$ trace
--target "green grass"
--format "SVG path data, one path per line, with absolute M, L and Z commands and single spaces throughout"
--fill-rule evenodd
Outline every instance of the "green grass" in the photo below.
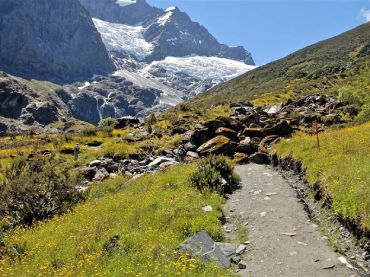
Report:
M 321 147 L 318 151 L 316 144 L 316 137 L 301 133 L 296 134 L 292 139 L 285 139 L 275 147 L 275 150 L 283 156 L 292 155 L 294 158 L 302 160 L 304 165 L 307 169 L 308 179 L 311 184 L 315 182 L 320 181 L 323 187 L 324 193 L 332 199 L 332 207 L 335 213 L 349 219 L 353 220 L 357 223 L 364 229 L 370 230 L 370 151 L 370 121 L 361 125 L 331 130 L 324 133 L 320 134 L 320 141 Z
M 0 276 L 177 276 L 228 276 L 229 273 L 213 265 L 204 265 L 198 261 L 175 253 L 174 249 L 187 238 L 198 231 L 205 230 L 216 240 L 222 240 L 222 233 L 219 219 L 224 198 L 214 193 L 201 194 L 189 184 L 188 177 L 194 170 L 196 165 L 191 164 L 171 168 L 163 172 L 129 181 L 120 177 L 97 185 L 91 192 L 91 199 L 76 208 L 73 212 L 27 229 L 17 229 L 5 236 L 6 245 L 20 245 L 25 247 L 25 255 L 14 260 L 7 258 L 0 260 Z M 110 256 L 103 250 L 103 244 L 116 234 L 120 236 L 119 246 Z M 205 205 L 212 205 L 213 211 L 205 214 L 201 209 Z

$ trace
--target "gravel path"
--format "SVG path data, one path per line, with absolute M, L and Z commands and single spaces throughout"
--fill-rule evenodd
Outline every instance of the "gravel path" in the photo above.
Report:
M 289 277 L 293 276 L 308 277 L 334 276 L 336 277 L 357 276 L 356 270 L 352 270 L 339 261 L 338 256 L 327 244 L 327 238 L 323 237 L 317 230 L 318 226 L 311 222 L 303 208 L 296 197 L 295 191 L 279 173 L 265 166 L 253 164 L 236 167 L 236 171 L 242 178 L 242 188 L 231 195 L 225 207 L 230 211 L 229 223 L 225 224 L 226 234 L 232 240 L 243 225 L 247 227 L 249 244 L 243 259 L 247 265 L 247 269 L 242 270 L 238 273 L 243 276 L 259 277 L 268 276 L 280 276 Z M 236 226 L 235 221 L 239 221 L 240 226 Z

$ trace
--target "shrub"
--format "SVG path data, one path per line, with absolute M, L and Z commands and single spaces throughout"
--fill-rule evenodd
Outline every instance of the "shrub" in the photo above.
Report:
M 98 124 L 99 129 L 111 128 L 113 129 L 118 123 L 119 122 L 115 119 L 110 117 L 102 119 L 101 119 Z
M 200 162 L 197 170 L 191 175 L 190 180 L 193 185 L 200 191 L 208 190 L 215 191 L 223 195 L 232 192 L 237 187 L 240 180 L 238 176 L 233 172 L 233 166 L 231 160 L 223 156 L 211 156 L 204 159 Z
M 20 224 L 25 225 L 31 225 L 36 221 L 50 218 L 55 215 L 63 213 L 72 209 L 75 204 L 81 201 L 85 198 L 85 194 L 78 191 L 77 187 L 81 182 L 81 178 L 79 174 L 72 174 L 66 170 L 59 169 L 57 160 L 52 156 L 45 158 L 41 158 L 36 160 L 28 161 L 24 158 L 16 160 L 4 172 L 4 179 L 0 184 L 0 217 L 7 217 L 11 219 L 9 221 L 12 226 Z
M 96 127 L 92 126 L 90 127 L 88 127 L 82 130 L 81 133 L 82 135 L 87 137 L 91 136 L 95 136 L 97 135 L 97 131 Z

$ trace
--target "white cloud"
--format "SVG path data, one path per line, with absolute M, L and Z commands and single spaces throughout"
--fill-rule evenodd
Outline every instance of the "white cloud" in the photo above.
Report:
M 370 9 L 368 9 L 362 8 L 360 12 L 361 17 L 365 19 L 367 21 L 365 22 L 370 22 Z

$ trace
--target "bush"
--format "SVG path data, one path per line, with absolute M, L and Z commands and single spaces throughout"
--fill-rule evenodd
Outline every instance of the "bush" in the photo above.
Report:
M 223 156 L 211 156 L 204 159 L 199 163 L 198 168 L 191 176 L 190 179 L 191 183 L 200 191 L 208 190 L 215 191 L 223 195 L 230 193 L 237 188 L 238 184 L 240 181 L 239 177 L 233 171 L 233 166 L 231 160 Z
M 57 214 L 61 214 L 72 209 L 74 205 L 83 200 L 86 195 L 78 191 L 77 186 L 81 184 L 81 178 L 79 174 L 72 174 L 68 171 L 59 169 L 57 160 L 53 157 L 41 158 L 37 160 L 29 161 L 23 158 L 13 162 L 10 167 L 5 170 L 3 180 L 0 184 L 0 218 L 9 218 L 8 223 L 13 226 L 19 224 L 26 225 L 30 225 L 37 221 L 50 218 Z
M 113 129 L 118 123 L 119 122 L 115 119 L 110 117 L 102 119 L 101 119 L 98 124 L 99 129 L 111 128 Z
M 88 137 L 95 136 L 97 135 L 97 131 L 96 127 L 92 126 L 90 127 L 88 127 L 82 130 L 81 133 L 84 136 Z

